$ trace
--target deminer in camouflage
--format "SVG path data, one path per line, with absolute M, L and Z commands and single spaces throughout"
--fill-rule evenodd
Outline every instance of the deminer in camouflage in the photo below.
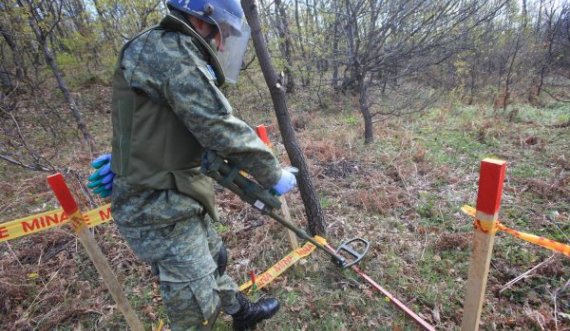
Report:
M 112 153 L 94 161 L 93 166 L 99 169 L 90 177 L 89 186 L 102 197 L 111 195 L 113 217 L 121 234 L 138 257 L 149 264 L 160 280 L 160 289 L 173 331 L 210 329 L 220 310 L 232 316 L 234 330 L 253 330 L 259 322 L 274 315 L 279 310 L 279 302 L 274 298 L 265 298 L 253 303 L 240 293 L 236 284 L 226 273 L 227 253 L 221 240 L 211 224 L 217 219 L 212 180 L 199 172 L 202 153 L 207 149 L 213 150 L 251 174 L 261 185 L 282 195 L 295 187 L 295 176 L 278 165 L 278 161 L 248 125 L 232 115 L 232 108 L 218 87 L 226 81 L 236 81 L 249 37 L 249 28 L 245 22 L 242 8 L 237 0 L 168 0 L 169 13 L 159 24 L 140 33 L 126 44 L 121 51 L 113 81 L 112 117 L 113 127 Z

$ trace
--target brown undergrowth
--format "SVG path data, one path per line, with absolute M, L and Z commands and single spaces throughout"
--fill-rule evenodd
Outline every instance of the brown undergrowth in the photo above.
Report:
M 521 108 L 514 118 L 474 108 L 448 107 L 405 118 L 389 118 L 376 125 L 376 143 L 364 146 L 359 115 L 347 107 L 337 112 L 321 113 L 302 98 L 291 104 L 294 118 L 302 118 L 297 127 L 297 136 L 308 161 L 311 174 L 326 216 L 329 243 L 337 245 L 344 239 L 363 236 L 371 241 L 371 249 L 360 267 L 439 330 L 456 330 L 461 323 L 464 288 L 467 277 L 472 230 L 471 220 L 458 211 L 463 203 L 475 204 L 479 161 L 490 156 L 505 158 L 509 163 L 500 219 L 509 226 L 568 243 L 570 230 L 568 202 L 568 133 L 562 128 L 548 127 L 548 114 L 541 110 Z M 114 330 L 127 328 L 123 319 L 79 243 L 67 228 L 60 228 L 0 245 L 0 315 L 0 330 Z M 367 330 L 414 329 L 413 323 L 351 273 L 336 268 L 324 254 L 314 253 L 307 261 L 285 273 L 265 289 L 255 292 L 252 296 L 275 295 L 283 302 L 281 312 L 260 328 L 267 330 Z M 483 330 L 566 330 L 570 327 L 569 261 L 561 257 L 550 259 L 551 253 L 502 234 L 497 234 L 482 321 Z M 235 195 L 218 188 L 217 195 L 222 222 L 215 225 L 230 250 L 231 262 L 227 271 L 240 283 L 246 281 L 250 271 L 261 272 L 276 262 L 290 250 L 284 230 L 272 220 L 245 206 Z M 139 262 L 121 238 L 113 224 L 96 227 L 95 235 L 134 307 L 149 329 L 165 317 L 156 281 L 148 267 Z M 57 204 L 44 182 L 46 173 L 34 173 L 0 164 L 0 218 L 7 220 L 55 208 Z M 90 170 L 87 165 L 92 156 L 71 142 L 57 163 L 83 208 L 88 209 L 106 202 L 89 197 L 83 186 Z M 109 115 L 99 107 L 93 95 L 87 94 L 85 102 L 92 110 L 86 114 L 90 126 L 102 146 L 108 145 L 110 137 Z M 261 111 L 266 104 L 248 108 L 243 106 L 240 114 L 253 125 L 274 123 L 270 135 L 284 165 L 287 160 L 272 117 Z M 294 192 L 286 196 L 294 222 L 304 228 L 306 221 L 299 192 Z M 230 330 L 230 320 L 222 316 L 214 330 Z M 506 284 L 541 263 L 540 267 L 507 288 Z M 255 100 L 257 93 L 243 94 L 244 100 Z M 109 94 L 107 90 L 94 93 L 98 96 Z

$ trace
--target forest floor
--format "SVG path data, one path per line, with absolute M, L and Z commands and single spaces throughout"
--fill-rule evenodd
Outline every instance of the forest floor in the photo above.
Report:
M 556 125 L 570 121 L 570 104 L 554 103 L 541 109 L 523 105 L 510 106 L 508 113 L 496 112 L 485 106 L 440 105 L 422 113 L 403 117 L 387 117 L 375 124 L 375 144 L 363 145 L 361 116 L 350 103 L 329 95 L 325 110 L 319 109 L 313 96 L 297 96 L 290 99 L 290 109 L 327 221 L 328 241 L 334 245 L 352 237 L 362 237 L 371 241 L 371 249 L 361 265 L 365 272 L 439 330 L 460 329 L 473 230 L 472 220 L 459 210 L 463 204 L 475 205 L 480 161 L 489 156 L 507 161 L 507 172 L 500 214 L 501 222 L 510 227 L 570 244 L 570 129 Z M 126 330 L 125 322 L 86 254 L 69 229 L 64 227 L 0 244 L 0 330 Z M 253 296 L 271 295 L 281 299 L 282 308 L 276 316 L 260 326 L 259 330 L 416 330 L 414 323 L 349 271 L 338 269 L 323 253 L 315 252 L 302 264 L 286 272 L 266 288 L 255 292 Z M 502 233 L 497 233 L 481 321 L 481 330 L 570 330 L 570 259 Z M 240 283 L 247 281 L 249 271 L 262 272 L 289 252 L 285 231 L 272 220 L 262 216 L 230 193 L 219 189 L 218 198 L 223 223 L 216 225 L 230 251 L 229 273 Z M 94 233 L 135 309 L 149 329 L 166 317 L 156 281 L 148 267 L 137 260 L 111 223 L 95 227 Z M 57 203 L 45 183 L 46 173 L 31 172 L 0 163 L 0 220 L 5 221 L 56 208 Z M 96 85 L 80 95 L 88 126 L 102 150 L 109 150 L 111 130 L 107 87 Z M 65 175 L 86 210 L 103 204 L 103 200 L 89 201 L 81 188 L 90 172 L 89 161 L 91 157 L 79 144 L 69 142 L 61 149 L 59 164 L 71 171 Z M 232 92 L 230 97 L 239 115 L 251 124 L 275 124 L 267 96 Z M 306 224 L 299 192 L 286 195 L 294 221 L 302 226 Z M 284 165 L 288 163 L 277 129 L 270 132 L 276 150 Z M 231 330 L 231 318 L 222 315 L 213 330 Z M 510 281 L 524 274 L 519 281 L 507 286 Z

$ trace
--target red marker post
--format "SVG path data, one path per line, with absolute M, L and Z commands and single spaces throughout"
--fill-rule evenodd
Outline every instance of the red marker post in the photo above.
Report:
M 268 135 L 266 127 L 262 124 L 263 125 L 258 125 L 256 128 L 256 132 L 259 138 L 270 148 L 272 148 L 272 145 Z
M 133 310 L 118 281 L 96 241 L 85 222 L 76 202 L 68 188 L 62 175 L 58 173 L 47 178 L 48 183 L 54 192 L 57 198 L 69 219 L 71 224 L 84 248 L 85 248 L 91 260 L 108 288 L 118 307 L 124 316 L 131 330 L 140 331 L 144 331 L 144 327 Z
M 465 331 L 478 330 L 488 276 L 495 235 L 497 228 L 496 224 L 497 222 L 506 170 L 506 162 L 493 159 L 484 159 L 481 164 L 474 233 L 471 259 L 468 277 L 467 286 L 461 330 Z

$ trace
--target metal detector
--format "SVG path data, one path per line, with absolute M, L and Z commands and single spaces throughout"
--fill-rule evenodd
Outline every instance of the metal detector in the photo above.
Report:
M 262 187 L 257 183 L 244 175 L 240 168 L 233 165 L 229 162 L 218 156 L 216 152 L 209 150 L 204 153 L 202 161 L 201 171 L 215 180 L 221 185 L 238 195 L 241 199 L 260 211 L 269 216 L 296 234 L 300 238 L 307 240 L 323 251 L 330 255 L 335 263 L 342 268 L 347 268 L 360 262 L 368 251 L 369 247 L 369 242 L 361 238 L 354 238 L 343 242 L 336 251 L 329 250 L 310 236 L 303 230 L 299 228 L 287 220 L 275 211 L 281 209 L 281 203 L 277 196 Z

